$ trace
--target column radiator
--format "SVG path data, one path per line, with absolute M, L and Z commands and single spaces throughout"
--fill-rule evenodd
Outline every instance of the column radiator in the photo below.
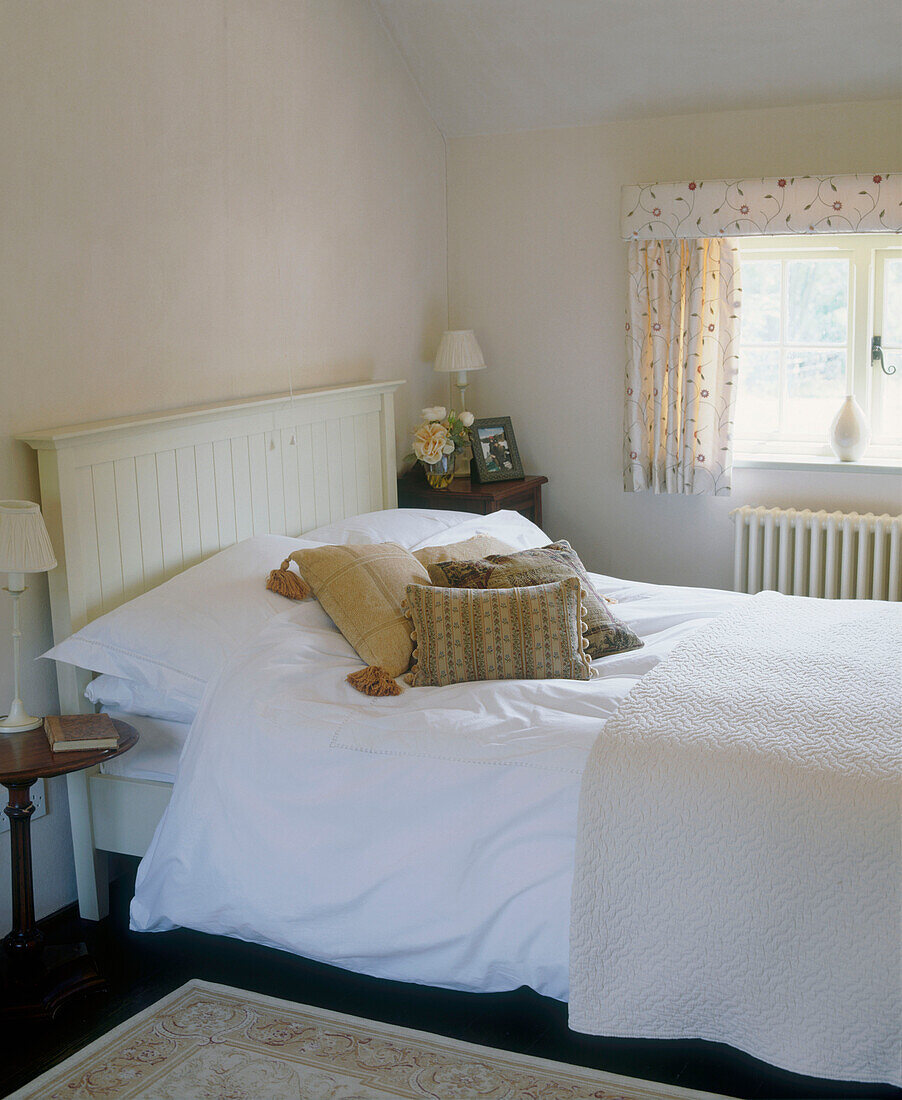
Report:
M 752 593 L 767 589 L 787 594 L 831 598 L 902 600 L 902 516 L 897 516 L 769 508 L 745 506 L 730 513 L 734 526 L 734 590 Z

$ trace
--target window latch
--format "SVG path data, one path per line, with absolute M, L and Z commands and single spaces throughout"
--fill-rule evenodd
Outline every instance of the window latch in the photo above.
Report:
M 895 374 L 897 369 L 895 365 L 886 363 L 882 346 L 880 334 L 872 337 L 871 348 L 871 363 L 878 362 L 884 374 L 891 376 Z

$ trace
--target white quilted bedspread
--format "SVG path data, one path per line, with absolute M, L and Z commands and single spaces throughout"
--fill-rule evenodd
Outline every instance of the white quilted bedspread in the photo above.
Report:
M 594 1034 L 654 1037 L 698 1037 L 730 1044 L 785 1069 L 829 1079 L 902 1082 L 900 967 L 900 718 L 902 707 L 902 607 L 886 603 L 812 600 L 766 593 L 699 631 L 638 683 L 593 747 L 582 784 L 571 924 L 571 1028 Z

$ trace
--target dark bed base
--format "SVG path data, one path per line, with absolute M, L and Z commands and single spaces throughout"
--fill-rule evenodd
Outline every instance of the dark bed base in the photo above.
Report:
M 785 1073 L 720 1044 L 688 1040 L 666 1041 L 607 1039 L 580 1035 L 568 1030 L 566 1006 L 525 988 L 498 994 L 470 994 L 370 978 L 260 946 L 184 930 L 162 934 L 138 934 L 127 931 L 127 914 L 137 862 L 129 860 L 127 871 L 112 885 L 110 917 L 98 923 L 80 922 L 74 906 L 41 923 L 48 941 L 84 938 L 108 983 L 109 992 L 70 1004 L 53 1022 L 4 1024 L 5 1058 L 0 1059 L 0 1097 L 17 1088 L 193 977 L 449 1036 L 459 1039 L 640 1078 L 738 1097 L 773 1098 L 899 1098 L 902 1092 L 889 1087 L 826 1082 Z

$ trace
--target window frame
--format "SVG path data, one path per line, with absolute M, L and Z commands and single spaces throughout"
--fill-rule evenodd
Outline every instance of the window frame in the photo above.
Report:
M 902 260 L 902 243 L 874 247 L 873 270 L 873 279 L 871 293 L 873 307 L 871 321 L 871 333 L 882 335 L 884 330 L 883 318 L 885 279 L 885 264 L 887 259 Z M 886 386 L 892 383 L 875 361 L 871 375 L 872 390 L 869 410 L 872 414 L 880 403 Z M 895 384 L 902 384 L 902 345 L 886 345 L 882 343 L 885 362 L 890 362 L 896 367 Z M 902 445 L 889 438 L 875 437 L 874 444 L 878 450 L 885 448 L 896 454 L 902 454 Z M 876 418 L 872 415 L 872 424 L 876 423 Z M 870 343 L 867 354 L 870 356 Z
M 884 269 L 886 258 L 902 258 L 902 242 L 896 234 L 820 234 L 799 236 L 739 237 L 740 265 L 753 259 L 781 260 L 849 258 L 849 321 L 846 346 L 847 362 L 846 385 L 865 411 L 871 425 L 876 424 L 875 410 L 888 380 L 871 360 L 871 336 L 882 330 L 876 327 L 882 320 Z M 758 438 L 735 436 L 734 449 L 737 459 L 766 459 L 767 455 L 794 458 L 834 458 L 828 441 L 774 434 Z M 873 437 L 865 459 L 902 459 L 902 440 Z M 781 355 L 785 356 L 788 350 L 784 340 L 786 280 L 784 280 L 781 308 Z M 740 337 L 739 384 L 741 389 L 742 346 Z M 901 366 L 894 381 L 902 385 Z

